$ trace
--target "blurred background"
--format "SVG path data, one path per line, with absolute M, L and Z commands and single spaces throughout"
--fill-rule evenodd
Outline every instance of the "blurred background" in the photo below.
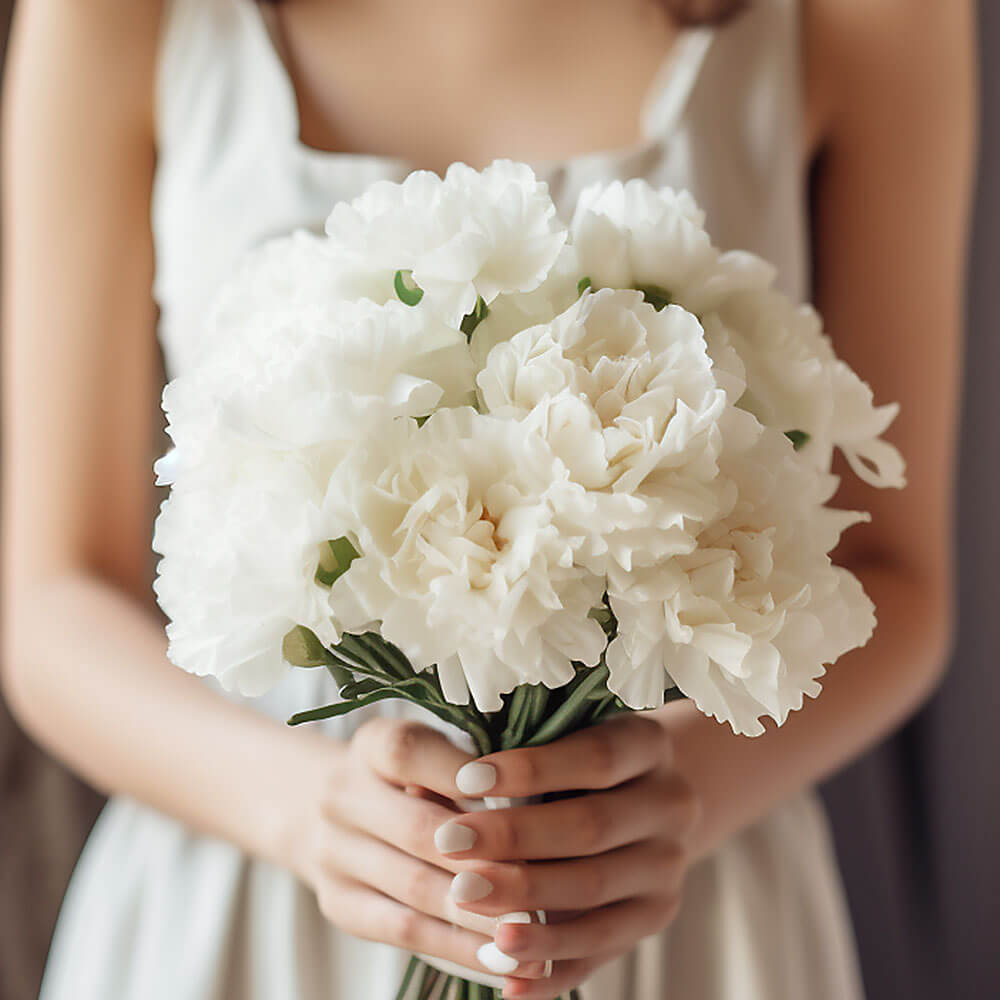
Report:
M 1000 304 L 995 289 L 1000 249 L 1000 119 L 1000 66 L 990 55 L 1000 50 L 1000 3 L 980 0 L 982 91 L 982 153 L 971 255 L 966 372 L 957 529 L 960 559 L 958 645 L 944 685 L 926 709 L 895 736 L 827 784 L 824 790 L 851 904 L 869 1000 L 976 1000 L 997 995 L 1000 971 L 1000 733 L 994 712 L 1000 713 L 1000 616 L 993 602 L 1000 597 L 995 567 L 1000 563 L 1000 539 L 995 508 L 1000 492 L 1000 398 L 992 379 L 1000 375 Z M 59 903 L 78 854 L 101 805 L 100 798 L 30 744 L 19 731 L 0 700 L 0 1000 L 35 1000 Z M 4 48 L 13 0 L 0 0 L 0 45 Z

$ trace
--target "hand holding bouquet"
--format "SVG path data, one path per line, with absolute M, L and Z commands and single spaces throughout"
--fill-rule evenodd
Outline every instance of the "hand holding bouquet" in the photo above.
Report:
M 163 397 L 175 446 L 158 470 L 174 486 L 158 520 L 154 546 L 162 555 L 156 593 L 168 615 L 171 658 L 249 696 L 263 693 L 291 667 L 329 670 L 341 697 L 327 706 L 305 706 L 293 723 L 333 717 L 391 697 L 416 703 L 466 733 L 479 753 L 544 744 L 620 712 L 647 709 L 683 695 L 738 733 L 759 735 L 765 715 L 782 724 L 840 655 L 866 642 L 874 629 L 874 610 L 854 576 L 829 561 L 842 530 L 866 516 L 827 507 L 838 481 L 829 471 L 834 448 L 873 486 L 903 486 L 903 461 L 880 436 L 895 416 L 834 353 L 814 311 L 794 305 L 773 289 L 773 268 L 751 254 L 716 250 L 691 197 L 634 181 L 585 191 L 568 227 L 528 167 L 501 161 L 481 172 L 455 164 L 444 178 L 417 172 L 400 185 L 379 182 L 352 203 L 336 205 L 323 237 L 299 233 L 261 248 L 223 290 L 208 325 L 202 363 L 169 385 Z M 414 963 L 399 996 L 481 997 L 472 981 Z

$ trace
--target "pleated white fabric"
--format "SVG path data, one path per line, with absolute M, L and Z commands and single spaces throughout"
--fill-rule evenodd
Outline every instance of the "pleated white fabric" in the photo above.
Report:
M 392 1000 L 407 957 L 391 947 L 355 940 L 324 921 L 310 892 L 290 875 L 125 798 L 110 801 L 88 841 L 64 903 L 43 984 L 41 1000 Z M 319 228 L 335 200 L 353 197 L 375 179 L 402 179 L 412 167 L 401 159 L 320 152 L 301 144 L 295 94 L 258 6 L 250 0 L 172 0 L 165 19 L 158 78 L 159 159 L 152 210 L 157 256 L 155 292 L 161 311 L 161 338 L 171 376 L 197 363 L 202 346 L 199 318 L 215 288 L 246 249 L 296 227 Z M 569 211 L 580 189 L 592 181 L 633 177 L 690 189 L 707 212 L 710 231 L 721 246 L 754 249 L 778 265 L 786 291 L 804 298 L 809 267 L 800 127 L 800 51 L 796 0 L 755 0 L 749 13 L 724 29 L 686 31 L 666 60 L 647 98 L 637 145 L 536 166 L 562 209 Z M 681 914 L 669 931 L 646 939 L 634 953 L 602 969 L 584 989 L 585 1000 L 855 1000 L 861 993 L 851 932 L 823 812 L 812 794 L 796 797 L 729 842 L 691 873 Z M 299 671 L 252 706 L 279 719 L 336 696 L 317 671 Z M 364 714 L 326 724 L 331 737 L 346 738 L 364 718 Z M 414 711 L 391 704 L 376 709 L 393 715 Z

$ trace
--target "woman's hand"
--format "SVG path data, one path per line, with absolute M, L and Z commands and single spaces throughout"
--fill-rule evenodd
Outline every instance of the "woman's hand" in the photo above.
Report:
M 477 959 L 478 950 L 491 942 L 497 923 L 489 917 L 459 909 L 449 891 L 454 875 L 470 868 L 470 863 L 443 856 L 435 845 L 435 832 L 460 815 L 452 800 L 456 797 L 455 775 L 470 758 L 439 733 L 415 722 L 378 718 L 361 726 L 349 744 L 332 744 L 323 738 L 307 749 L 314 754 L 318 745 L 323 761 L 318 782 L 304 791 L 298 786 L 294 797 L 309 810 L 304 821 L 298 819 L 282 853 L 292 869 L 315 891 L 321 911 L 334 925 L 355 936 L 391 944 L 405 951 L 436 956 L 471 969 L 489 972 Z M 545 965 L 539 961 L 528 965 L 526 975 L 541 975 Z
M 542 747 L 497 753 L 465 765 L 455 780 L 464 795 L 520 797 L 588 789 L 586 794 L 547 803 L 453 817 L 436 835 L 442 858 L 473 860 L 453 880 L 451 892 L 459 906 L 467 912 L 494 917 L 513 911 L 547 911 L 549 924 L 505 924 L 497 928 L 495 942 L 502 953 L 521 964 L 506 981 L 505 997 L 550 1000 L 579 985 L 594 969 L 631 950 L 640 940 L 663 929 L 677 915 L 688 854 L 686 846 L 700 809 L 692 789 L 672 767 L 671 744 L 663 726 L 649 717 L 629 714 Z M 551 979 L 536 979 L 538 962 L 554 961 Z

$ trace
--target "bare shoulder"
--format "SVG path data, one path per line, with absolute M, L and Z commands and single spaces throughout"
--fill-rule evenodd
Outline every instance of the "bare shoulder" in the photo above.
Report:
M 971 130 L 976 75 L 975 0 L 928 0 L 917 5 L 910 0 L 802 0 L 803 27 L 811 144 L 813 151 L 858 131 L 866 131 L 891 121 L 894 135 L 900 138 L 911 125 L 918 129 L 941 126 L 956 133 Z

